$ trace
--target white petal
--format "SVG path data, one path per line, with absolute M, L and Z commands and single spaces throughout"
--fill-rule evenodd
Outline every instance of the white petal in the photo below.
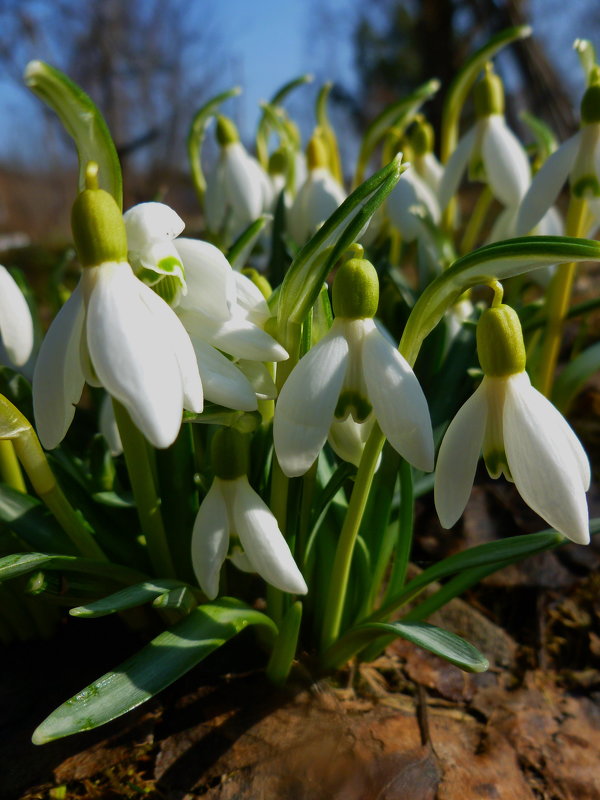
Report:
M 254 392 L 259 399 L 275 399 L 277 396 L 277 389 L 272 377 L 267 367 L 262 362 L 240 359 L 237 363 L 238 367 L 250 383 Z
M 289 478 L 304 474 L 316 459 L 325 442 L 344 379 L 348 358 L 348 344 L 335 320 L 331 331 L 299 361 L 283 386 L 276 404 L 273 432 L 275 450 L 282 469 Z
M 264 189 L 260 175 L 261 167 L 255 160 L 250 157 L 240 142 L 226 145 L 223 151 L 223 162 L 224 166 L 223 177 L 227 202 L 231 207 L 242 228 L 259 217 L 263 210 L 263 193 Z
M 123 452 L 122 442 L 116 421 L 111 396 L 105 393 L 101 403 L 99 418 L 99 426 L 101 434 L 103 435 L 110 449 L 111 455 L 116 456 Z
M 236 296 L 235 274 L 226 258 L 218 248 L 206 242 L 185 238 L 178 238 L 174 244 L 184 266 L 188 293 L 180 302 L 180 307 L 199 311 L 217 320 L 225 320 L 229 318 Z
M 80 344 L 85 317 L 84 304 L 80 285 L 78 285 L 55 318 L 43 341 L 36 363 L 33 379 L 33 404 L 37 431 L 41 442 L 46 449 L 53 449 L 62 441 L 72 421 L 75 411 L 75 405 L 80 399 L 84 383 L 84 374 L 80 359 Z
M 515 235 L 514 232 L 518 210 L 516 207 L 509 207 L 503 209 L 498 215 L 493 225 L 488 239 L 486 243 L 491 243 L 510 238 Z
M 465 171 L 476 140 L 477 130 L 474 126 L 458 143 L 458 144 L 444 168 L 444 173 L 440 183 L 439 194 L 439 204 L 441 209 L 444 210 L 456 192 L 462 177 Z
M 546 398 L 531 387 L 527 374 L 521 373 L 508 379 L 503 421 L 505 449 L 508 463 L 515 485 L 525 502 L 551 526 L 577 543 L 585 544 L 589 542 L 588 512 L 585 492 L 589 484 L 589 464 L 582 447 L 565 420 Z
M 30 311 L 24 296 L 15 281 L 5 267 L 0 265 L 0 336 L 11 362 L 17 366 L 21 366 L 29 359 L 33 346 L 33 325 Z
M 185 224 L 176 212 L 167 205 L 156 202 L 146 202 L 134 206 L 123 215 L 126 231 L 129 251 L 143 251 L 151 241 L 170 240 L 176 237 L 183 231 Z
M 140 287 L 147 288 L 135 278 L 129 265 L 125 263 L 97 266 L 97 279 L 88 304 L 86 324 L 89 350 L 92 362 L 99 379 L 108 392 L 125 406 L 136 425 L 155 447 L 168 447 L 175 439 L 180 428 L 183 403 L 183 387 L 180 367 L 171 347 L 171 331 L 165 332 L 158 326 L 156 317 L 140 297 Z
M 375 418 L 372 413 L 364 423 L 356 423 L 351 415 L 342 420 L 334 420 L 329 428 L 328 442 L 338 457 L 358 467 L 367 440 L 373 428 Z
M 193 339 L 192 343 L 195 351 L 206 399 L 226 407 L 246 411 L 257 410 L 257 399 L 253 389 L 245 376 L 236 365 L 210 345 L 198 339 Z
M 560 146 L 546 161 L 533 178 L 532 182 L 520 206 L 516 232 L 518 236 L 526 235 L 535 227 L 551 205 L 553 205 L 574 164 L 580 145 L 580 131 Z
M 487 418 L 486 391 L 483 382 L 461 408 L 447 429 L 438 454 L 435 477 L 434 494 L 436 509 L 443 528 L 450 528 L 458 521 L 468 501 L 472 488 L 478 460 L 481 452 Z
M 376 417 L 382 431 L 394 449 L 414 466 L 425 471 L 433 471 L 434 459 L 434 449 L 431 423 L 427 402 L 419 383 L 411 368 L 395 347 L 388 342 L 373 325 L 365 335 L 363 344 L 362 363 L 368 394 Z
M 196 355 L 188 334 L 178 317 L 168 304 L 146 285 L 140 283 L 139 290 L 141 299 L 146 305 L 155 318 L 155 322 L 166 342 L 170 342 L 171 351 L 179 366 L 184 394 L 183 401 L 183 407 L 196 413 L 201 413 L 203 408 L 203 389 L 197 362 Z
M 444 172 L 444 168 L 434 154 L 430 152 L 421 157 L 413 160 L 420 175 L 429 187 L 437 197 Z
M 200 587 L 210 600 L 214 599 L 218 595 L 220 571 L 227 554 L 229 543 L 229 529 L 226 503 L 221 490 L 221 481 L 216 477 L 211 487 L 201 504 L 197 514 L 193 528 L 191 546 L 192 566 Z
M 560 236 L 564 235 L 564 222 L 562 217 L 555 206 L 551 206 L 538 224 L 535 230 L 536 234 L 541 235 L 556 236 Z
M 221 350 L 239 358 L 262 361 L 279 361 L 288 359 L 288 355 L 284 348 L 274 339 L 258 327 L 241 316 L 233 316 L 228 320 L 221 322 L 209 318 L 199 313 L 184 310 L 180 314 L 180 319 L 192 338 L 202 339 Z
M 508 127 L 502 115 L 495 114 L 488 117 L 484 135 L 482 141 L 482 156 L 489 185 L 493 195 L 505 205 L 515 207 L 519 204 L 526 192 L 531 180 L 531 170 L 526 154 L 520 142 Z
M 306 181 L 299 191 L 288 216 L 288 224 L 291 235 L 298 244 L 303 244 L 317 229 L 342 203 L 347 198 L 343 189 L 326 168 L 318 168 L 311 171 Z
M 237 294 L 237 302 L 246 317 L 251 321 L 258 325 L 262 326 L 271 315 L 267 302 L 259 289 L 247 276 L 237 272 L 234 272 Z
M 435 222 L 439 222 L 440 212 L 436 197 L 424 181 L 413 171 L 408 169 L 401 177 L 398 183 L 387 199 L 387 211 L 390 221 L 407 241 L 412 241 L 423 233 L 424 228 L 420 217 L 415 212 L 415 208 L 422 208 Z
M 207 173 L 207 181 L 204 207 L 207 230 L 215 232 L 219 231 L 224 223 L 227 213 L 227 202 L 225 190 L 223 152 L 212 170 Z
M 247 557 L 255 570 L 266 581 L 280 590 L 296 594 L 307 594 L 308 588 L 271 511 L 249 484 L 244 476 L 235 480 L 236 488 L 234 497 L 233 514 L 234 527 Z

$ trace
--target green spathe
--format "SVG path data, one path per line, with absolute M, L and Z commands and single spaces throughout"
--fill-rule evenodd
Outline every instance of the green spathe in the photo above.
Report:
M 71 220 L 73 235 L 80 262 L 83 267 L 94 267 L 109 262 L 127 262 L 127 242 L 125 228 L 121 212 L 113 196 L 106 191 L 93 185 L 93 177 L 88 171 L 89 180 L 87 182 L 88 187 L 78 195 L 73 205 Z
M 526 356 L 520 320 L 514 310 L 509 305 L 501 304 L 484 311 L 477 326 L 477 348 L 479 360 L 484 374 L 491 377 L 505 377 L 525 371 Z
M 376 270 L 368 260 L 360 258 L 352 258 L 343 264 L 337 271 L 333 285 L 333 308 L 335 316 L 347 319 L 373 318 L 376 313 L 379 299 L 379 282 Z

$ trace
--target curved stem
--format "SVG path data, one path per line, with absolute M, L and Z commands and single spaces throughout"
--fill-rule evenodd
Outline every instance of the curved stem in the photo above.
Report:
M 8 485 L 12 488 L 23 493 L 27 492 L 26 485 L 23 476 L 12 442 L 9 440 L 0 440 L 0 480 Z

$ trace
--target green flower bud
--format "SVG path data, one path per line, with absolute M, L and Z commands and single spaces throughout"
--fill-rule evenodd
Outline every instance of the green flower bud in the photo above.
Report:
M 216 136 L 218 142 L 221 147 L 225 147 L 226 145 L 235 143 L 239 141 L 239 134 L 236 126 L 232 120 L 226 117 L 220 115 L 217 117 Z
M 502 81 L 498 75 L 494 73 L 492 64 L 488 63 L 485 69 L 485 73 L 481 80 L 475 85 L 473 92 L 475 112 L 477 118 L 480 119 L 495 114 L 504 114 L 504 91 Z
M 363 258 L 351 258 L 342 265 L 336 273 L 332 290 L 334 316 L 349 319 L 371 318 L 376 314 L 379 298 L 379 280 L 376 270 L 370 262 Z
M 581 104 L 581 120 L 582 124 L 590 124 L 600 122 L 600 83 L 594 81 L 586 90 L 583 96 Z
M 526 356 L 520 320 L 515 311 L 509 305 L 501 304 L 484 311 L 477 325 L 477 350 L 480 363 L 484 374 L 491 377 L 506 377 L 525 371 Z
M 104 190 L 98 188 L 97 179 L 97 165 L 89 164 L 86 174 L 86 189 L 80 193 L 73 204 L 71 222 L 74 239 L 80 262 L 83 267 L 95 267 L 107 262 L 127 262 L 127 243 L 125 227 L 121 212 L 113 196 Z
M 282 147 L 272 153 L 269 158 L 268 171 L 269 175 L 286 174 L 288 163 L 288 157 L 286 152 Z
M 308 170 L 313 170 L 319 168 L 328 167 L 328 162 L 327 151 L 321 136 L 318 134 L 314 134 L 311 138 L 308 144 L 306 154 Z
M 272 293 L 272 288 L 266 277 L 253 268 L 242 268 L 242 274 L 249 278 L 252 282 L 259 290 L 265 299 L 268 300 Z
M 433 126 L 421 115 L 417 115 L 409 137 L 410 144 L 416 156 L 422 156 L 427 154 L 433 152 L 435 136 Z
M 233 428 L 222 427 L 215 432 L 211 445 L 211 458 L 215 476 L 224 480 L 233 480 L 247 474 L 249 466 L 248 437 Z

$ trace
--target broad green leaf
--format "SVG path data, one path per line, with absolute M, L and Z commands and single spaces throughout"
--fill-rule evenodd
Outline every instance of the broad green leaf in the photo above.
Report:
M 141 605 L 154 600 L 170 590 L 184 586 L 180 581 L 169 579 L 147 581 L 128 587 L 96 601 L 70 609 L 69 614 L 77 617 L 92 618 L 104 616 Z
M 161 609 L 171 609 L 179 611 L 186 614 L 198 605 L 198 601 L 194 593 L 189 586 L 184 585 L 180 585 L 157 597 L 152 603 L 153 607 Z
M 76 572 L 110 578 L 123 583 L 139 583 L 148 577 L 130 568 L 120 565 L 81 557 L 56 555 L 41 553 L 18 553 L 6 556 L 0 559 L 0 582 L 11 579 L 38 569 Z
M 534 236 L 507 240 L 482 247 L 458 259 L 426 288 L 415 305 L 410 315 L 398 348 L 410 365 L 414 364 L 423 340 L 440 320 L 447 309 L 456 302 L 462 293 L 473 286 L 489 284 L 495 280 L 501 280 L 555 263 L 600 260 L 600 242 L 569 237 Z
M 201 204 L 203 203 L 204 196 L 206 189 L 206 181 L 201 163 L 201 151 L 208 123 L 218 108 L 224 101 L 241 93 L 241 87 L 235 87 L 214 97 L 198 110 L 192 120 L 187 139 L 187 150 L 194 186 Z
M 350 657 L 383 636 L 400 637 L 417 645 L 468 672 L 482 672 L 488 669 L 489 664 L 486 658 L 472 645 L 457 635 L 427 623 L 398 621 L 389 623 L 370 623 L 358 625 L 346 634 L 342 638 L 324 657 L 326 669 L 343 663 Z
M 585 349 L 566 366 L 555 381 L 552 392 L 552 402 L 563 414 L 567 413 L 571 404 L 587 382 L 600 368 L 600 341 Z
M 112 195 L 120 208 L 122 208 L 122 176 L 117 152 L 104 118 L 89 96 L 63 73 L 43 62 L 35 60 L 28 63 L 24 75 L 24 80 L 28 88 L 56 112 L 68 134 L 73 138 L 77 148 L 79 163 L 79 191 L 85 189 L 85 173 L 88 162 L 96 162 L 99 168 L 98 177 L 100 188 L 104 189 Z
M 440 80 L 432 79 L 423 84 L 407 97 L 385 108 L 369 125 L 363 136 L 357 162 L 357 167 L 354 182 L 356 186 L 363 181 L 366 168 L 373 151 L 392 127 L 397 133 L 399 138 L 424 103 L 434 95 L 440 88 Z
M 198 607 L 169 630 L 163 632 L 137 653 L 125 661 L 115 670 L 107 673 L 68 700 L 49 715 L 34 732 L 32 739 L 35 744 L 40 744 L 102 725 L 137 707 L 179 678 L 211 653 L 249 625 L 263 626 L 274 635 L 278 631 L 270 618 L 233 598 L 224 598 L 218 601 Z
M 63 554 L 76 554 L 75 547 L 57 523 L 55 519 L 41 502 L 35 498 L 17 491 L 6 485 L 0 485 L 0 521 L 3 523 L 30 547 L 37 551 L 45 551 Z
M 528 37 L 532 31 L 531 26 L 525 25 L 507 29 L 494 36 L 468 60 L 456 76 L 448 89 L 443 107 L 441 145 L 441 161 L 446 163 L 457 143 L 460 114 L 468 94 L 475 81 L 487 62 L 491 59 L 505 46 L 520 39 Z

